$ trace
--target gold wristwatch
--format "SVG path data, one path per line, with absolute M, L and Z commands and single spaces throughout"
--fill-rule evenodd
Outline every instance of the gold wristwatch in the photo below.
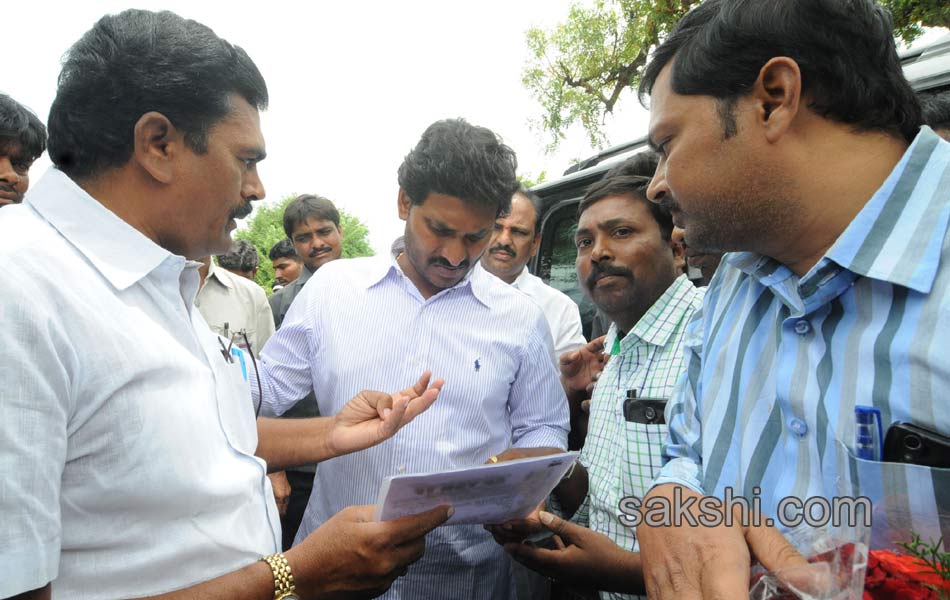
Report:
M 283 553 L 277 553 L 260 558 L 270 566 L 274 579 L 274 600 L 302 600 L 295 592 L 294 578 L 289 564 Z

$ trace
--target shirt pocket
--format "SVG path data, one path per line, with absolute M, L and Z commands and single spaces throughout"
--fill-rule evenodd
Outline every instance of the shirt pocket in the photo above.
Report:
M 621 470 L 622 496 L 626 497 L 633 496 L 642 499 L 650 488 L 655 477 L 663 465 L 662 454 L 663 445 L 666 439 L 668 428 L 666 424 L 648 424 L 625 421 L 624 451 L 621 462 L 618 466 Z
M 950 540 L 950 469 L 929 467 L 912 464 L 876 461 L 859 458 L 841 440 L 835 440 L 840 463 L 843 468 L 835 481 L 825 481 L 825 491 L 833 490 L 837 497 L 869 501 L 871 506 L 871 548 L 898 549 L 897 542 L 909 542 L 913 532 L 920 534 L 925 541 L 936 540 L 942 536 Z
M 244 352 L 238 349 L 232 349 L 233 362 L 222 361 L 216 368 L 218 404 L 222 426 L 229 442 L 237 451 L 253 456 L 257 445 L 257 435 L 255 411 L 247 378 L 247 370 L 253 368 L 250 357 Z

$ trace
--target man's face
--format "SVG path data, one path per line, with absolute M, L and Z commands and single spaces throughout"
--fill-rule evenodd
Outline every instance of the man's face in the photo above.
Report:
M 286 257 L 282 257 L 272 261 L 274 272 L 275 282 L 284 287 L 298 278 L 302 264 L 301 261 Z
M 470 204 L 456 197 L 438 193 L 430 193 L 421 205 L 411 205 L 408 195 L 400 189 L 399 198 L 399 217 L 406 221 L 405 234 L 405 253 L 411 268 L 406 270 L 407 274 L 424 295 L 431 295 L 458 284 L 478 261 L 488 245 L 497 213 L 496 207 Z
M 23 156 L 21 145 L 17 142 L 13 141 L 0 146 L 0 207 L 12 204 L 21 203 L 24 195 L 29 186 L 29 169 L 33 161 Z
M 507 217 L 496 219 L 487 252 L 482 257 L 482 265 L 487 270 L 510 284 L 518 277 L 531 257 L 536 253 L 541 237 L 535 235 L 536 216 L 534 207 L 529 199 L 520 194 L 514 194 L 511 211 Z
M 233 95 L 231 99 L 232 110 L 224 119 L 212 127 L 208 135 L 207 153 L 199 154 L 187 149 L 181 155 L 180 164 L 181 177 L 176 181 L 177 189 L 176 199 L 163 219 L 161 241 L 163 246 L 185 256 L 203 256 L 229 252 L 233 243 L 230 234 L 236 227 L 236 219 L 243 219 L 252 212 L 251 201 L 263 199 L 265 192 L 257 171 L 257 163 L 265 157 L 264 141 L 260 128 L 258 111 L 239 96 Z
M 675 224 L 685 230 L 685 243 L 696 252 L 707 253 L 761 248 L 774 235 L 778 226 L 792 222 L 795 215 L 795 185 L 783 172 L 782 165 L 768 159 L 775 154 L 755 123 L 755 107 L 750 98 L 740 98 L 735 107 L 737 130 L 730 138 L 725 136 L 716 100 L 707 96 L 677 94 L 672 90 L 670 80 L 671 63 L 659 75 L 651 92 L 650 141 L 660 154 L 659 165 L 648 190 L 649 198 L 670 210 Z
M 297 222 L 291 234 L 291 239 L 298 254 L 310 271 L 315 271 L 321 266 L 326 263 L 340 258 L 342 251 L 342 238 L 340 229 L 331 221 L 308 217 L 307 219 Z
M 671 241 L 663 239 L 659 226 L 644 201 L 623 195 L 607 197 L 593 204 L 581 214 L 575 238 L 577 248 L 576 269 L 579 283 L 584 291 L 599 308 L 615 321 L 630 321 L 622 316 L 632 312 L 642 314 L 670 286 L 677 276 Z

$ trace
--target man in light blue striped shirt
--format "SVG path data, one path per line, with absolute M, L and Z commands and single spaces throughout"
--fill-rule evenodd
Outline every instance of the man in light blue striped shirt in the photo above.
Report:
M 499 214 L 506 212 L 517 185 L 514 153 L 489 130 L 458 120 L 433 123 L 399 169 L 398 215 L 406 221 L 405 237 L 390 256 L 333 261 L 315 273 L 293 303 L 280 329 L 263 350 L 260 363 L 264 405 L 270 412 L 283 413 L 312 386 L 322 415 L 337 414 L 351 391 L 377 387 L 380 382 L 407 381 L 424 368 L 446 381 L 438 402 L 392 439 L 372 449 L 326 461 L 318 469 L 312 494 L 296 540 L 303 540 L 343 506 L 374 503 L 381 481 L 389 475 L 475 466 L 495 456 L 500 460 L 560 451 L 567 446 L 568 405 L 554 365 L 551 333 L 542 311 L 526 295 L 486 272 L 478 263 Z M 509 558 L 481 526 L 449 526 L 428 535 L 426 555 L 392 586 L 385 598 L 506 599 L 513 593 Z
M 950 335 L 950 252 L 950 146 L 921 124 L 919 105 L 899 66 L 888 13 L 868 0 L 708 0 L 689 13 L 656 52 L 643 77 L 641 92 L 650 95 L 650 140 L 662 157 L 649 191 L 651 198 L 670 208 L 689 245 L 701 251 L 731 251 L 711 283 L 702 312 L 687 335 L 687 374 L 666 414 L 670 427 L 666 464 L 646 501 L 696 502 L 702 494 L 723 499 L 728 493 L 760 500 L 763 515 L 774 520 L 776 527 L 758 526 L 651 526 L 647 521 L 638 528 L 646 586 L 651 598 L 739 598 L 748 594 L 751 555 L 774 571 L 803 564 L 781 534 L 794 527 L 802 512 L 782 499 L 863 495 L 873 501 L 873 545 L 890 545 L 916 531 L 935 539 L 950 529 L 937 513 L 950 511 L 948 470 L 860 459 L 855 452 L 855 405 L 880 409 L 884 428 L 903 420 L 945 435 L 950 433 L 950 405 L 943 396 L 950 387 L 950 356 L 940 342 Z M 687 514 L 701 514 L 694 503 Z

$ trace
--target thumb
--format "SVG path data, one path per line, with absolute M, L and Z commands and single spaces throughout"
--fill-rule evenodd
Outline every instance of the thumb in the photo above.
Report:
M 805 567 L 810 564 L 776 528 L 762 525 L 755 527 L 746 528 L 745 535 L 748 546 L 754 556 L 764 567 L 773 572 L 798 569 Z
M 567 545 L 571 545 L 577 538 L 578 531 L 585 529 L 576 524 L 565 520 L 551 513 L 542 510 L 539 514 L 539 519 L 545 528 L 561 538 Z
M 397 545 L 403 544 L 419 538 L 448 520 L 454 513 L 454 507 L 443 505 L 425 512 L 398 518 L 388 523 L 393 529 L 392 542 Z
M 365 390 L 359 393 L 368 406 L 376 409 L 377 413 L 380 418 L 385 419 L 393 409 L 394 402 L 392 396 L 386 393 L 372 390 Z

